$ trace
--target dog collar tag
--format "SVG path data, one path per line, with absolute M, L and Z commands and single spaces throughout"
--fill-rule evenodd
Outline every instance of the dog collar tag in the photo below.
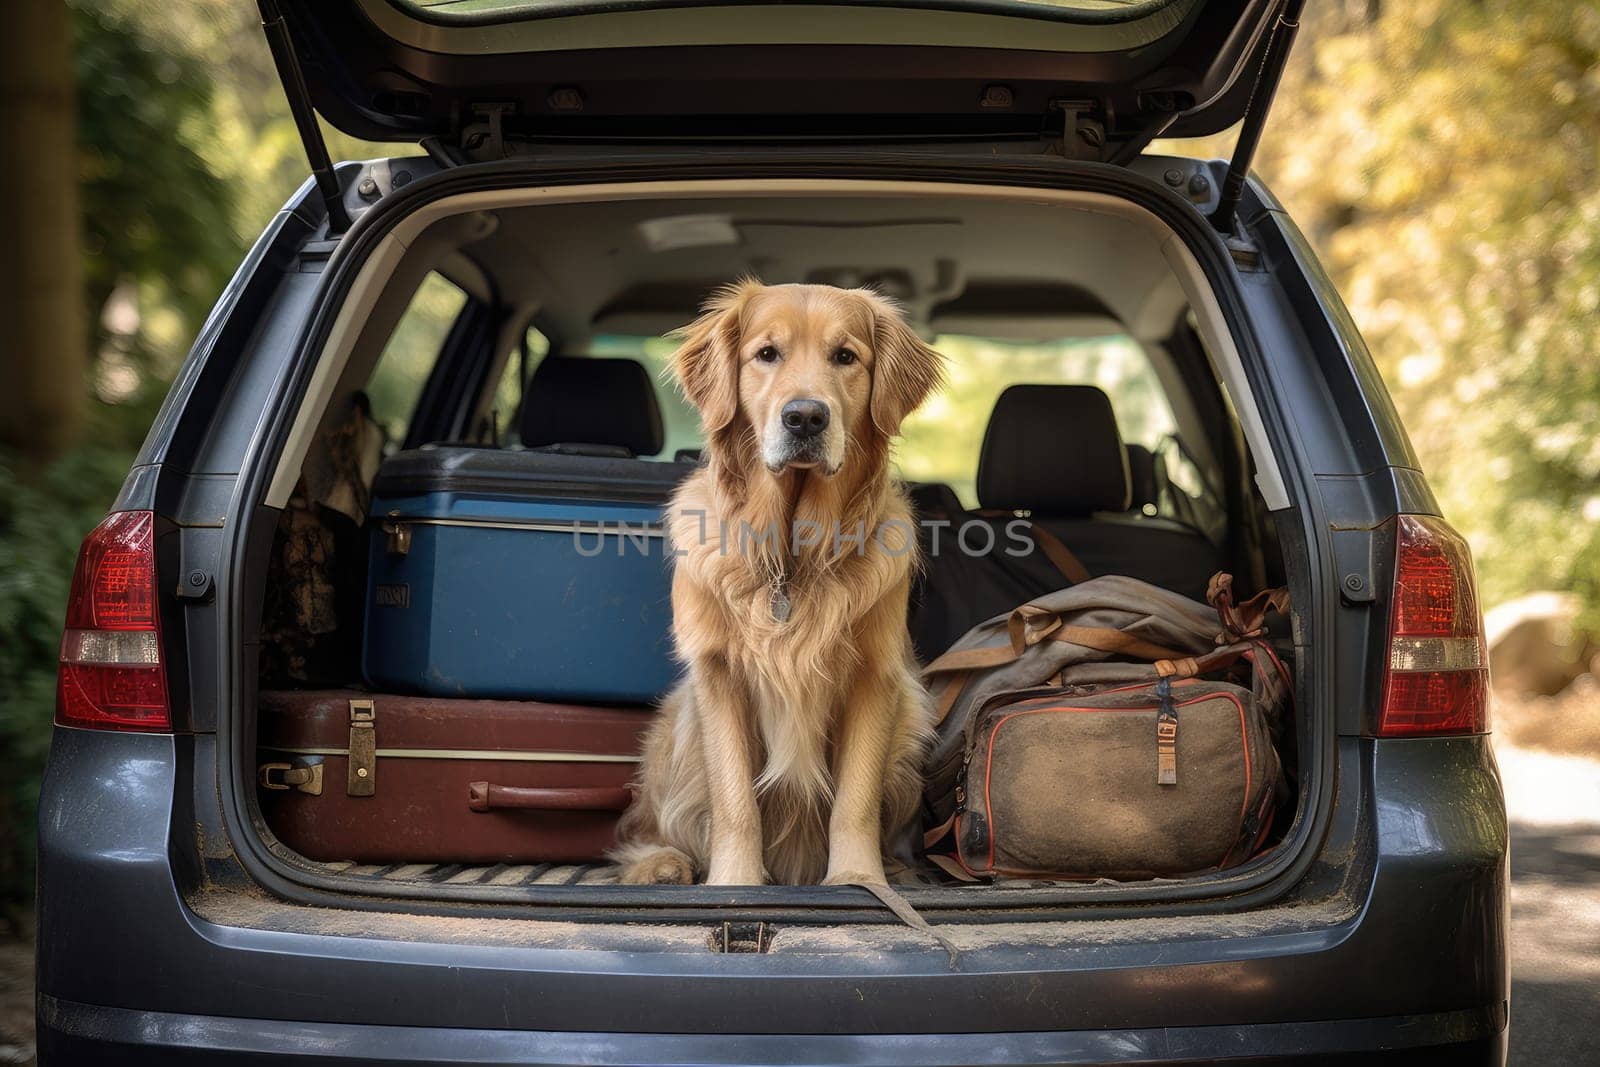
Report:
M 792 607 L 788 592 L 786 583 L 773 586 L 770 599 L 770 608 L 773 619 L 780 623 L 786 623 L 790 618 Z

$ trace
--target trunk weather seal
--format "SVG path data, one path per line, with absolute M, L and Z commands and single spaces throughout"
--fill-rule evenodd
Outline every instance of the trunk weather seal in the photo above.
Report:
M 741 917 L 802 923 L 885 922 L 885 913 L 864 889 L 843 887 L 675 887 L 642 900 L 638 886 L 456 887 L 446 900 L 432 887 L 394 885 L 384 896 L 352 895 L 338 875 L 306 869 L 273 843 L 254 803 L 253 777 L 239 772 L 251 755 L 238 731 L 255 697 L 245 663 L 247 551 L 253 522 L 315 365 L 341 301 L 361 265 L 391 228 L 427 202 L 458 193 L 542 185 L 782 178 L 974 183 L 1000 188 L 1070 189 L 1116 196 L 1153 213 L 1184 242 L 1203 271 L 1228 327 L 1277 455 L 1293 512 L 1301 511 L 1307 568 L 1296 576 L 1298 559 L 1287 559 L 1302 625 L 1296 632 L 1331 634 L 1336 598 L 1328 596 L 1331 552 L 1326 528 L 1317 521 L 1309 465 L 1289 430 L 1226 249 L 1203 215 L 1171 191 L 1119 167 L 1057 160 L 975 160 L 872 154 L 741 153 L 561 160 L 522 159 L 456 168 L 424 177 L 391 194 L 358 220 L 341 242 L 323 279 L 316 310 L 303 328 L 285 386 L 271 400 L 231 503 L 232 540 L 218 580 L 226 709 L 218 721 L 218 772 L 222 815 L 240 867 L 261 887 L 292 902 L 334 908 L 443 914 L 508 914 L 583 922 L 722 921 Z M 1333 816 L 1334 708 L 1310 704 L 1332 700 L 1327 686 L 1314 697 L 1304 677 L 1332 678 L 1333 651 L 1325 641 L 1296 648 L 1309 669 L 1297 681 L 1298 697 L 1313 726 L 1307 738 L 1316 762 L 1303 759 L 1296 815 L 1279 846 L 1261 858 L 1232 870 L 1176 883 L 1056 887 L 903 887 L 905 897 L 930 920 L 968 923 L 1185 914 L 1258 908 L 1282 896 L 1309 871 Z

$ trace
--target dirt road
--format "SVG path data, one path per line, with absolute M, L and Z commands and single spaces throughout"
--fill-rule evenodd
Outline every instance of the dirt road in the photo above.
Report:
M 1542 1067 L 1559 1064 L 1600 1063 L 1600 760 L 1550 755 L 1502 748 L 1499 755 L 1512 825 L 1512 965 L 1511 1064 L 1515 1067 Z

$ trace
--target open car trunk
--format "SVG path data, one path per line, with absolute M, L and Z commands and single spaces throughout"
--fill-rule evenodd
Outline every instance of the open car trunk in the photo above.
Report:
M 1124 463 L 1127 492 L 1074 507 L 1005 503 L 1006 517 L 1029 516 L 1073 549 L 1093 575 L 1128 574 L 1199 600 L 1213 572 L 1233 572 L 1242 591 L 1288 583 L 1297 608 L 1310 589 L 1299 524 L 1217 286 L 1233 284 L 1200 213 L 1142 177 L 1097 175 L 1093 189 L 1041 170 L 1031 186 L 820 177 L 565 185 L 496 179 L 496 188 L 453 194 L 444 173 L 437 193 L 371 223 L 348 258 L 307 358 L 312 366 L 266 490 L 248 573 L 263 592 L 255 679 L 237 749 L 242 798 L 264 862 L 283 880 L 364 899 L 582 905 L 587 914 L 626 917 L 643 908 L 745 908 L 778 901 L 826 916 L 861 907 L 850 889 L 619 886 L 602 856 L 654 702 L 679 669 L 671 655 L 661 503 L 700 458 L 696 417 L 660 376 L 671 340 L 712 287 L 738 277 L 874 286 L 899 300 L 913 325 L 951 360 L 950 386 L 908 422 L 895 460 L 919 507 L 985 512 L 984 434 L 1005 386 L 1095 387 L 1109 396 L 1115 426 L 1047 426 L 1066 452 Z M 923 859 L 891 866 L 891 878 L 919 908 L 955 913 L 1056 904 L 1244 898 L 1289 871 L 1314 815 L 1322 727 L 1298 662 L 1303 634 L 1282 624 L 1272 636 L 1302 695 L 1275 742 L 1290 792 L 1251 860 L 1189 878 L 961 878 Z M 946 582 L 972 582 L 967 554 L 955 572 L 934 563 L 915 589 L 908 625 L 925 661 L 992 613 L 1069 583 L 1047 559 L 1032 560 L 980 595 L 943 596 Z M 1189 179 L 1214 172 L 1184 160 L 1139 164 L 1202 200 L 1216 194 Z M 395 709 L 424 708 L 428 726 L 395 726 Z M 506 791 L 570 793 L 500 805 Z

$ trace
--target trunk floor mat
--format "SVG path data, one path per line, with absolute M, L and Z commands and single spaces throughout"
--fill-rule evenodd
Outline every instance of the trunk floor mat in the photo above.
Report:
M 616 871 L 610 864 L 512 864 L 476 865 L 424 863 L 377 865 L 344 861 L 313 864 L 326 872 L 360 880 L 439 885 L 466 885 L 523 886 L 544 885 L 615 884 Z
M 432 863 L 358 864 L 350 861 L 326 862 L 301 860 L 307 865 L 323 872 L 361 881 L 447 886 L 454 885 L 528 886 L 543 885 L 608 885 L 617 883 L 617 870 L 610 864 L 514 864 L 474 865 Z M 935 868 L 890 871 L 890 882 L 897 885 L 916 886 L 959 884 Z

